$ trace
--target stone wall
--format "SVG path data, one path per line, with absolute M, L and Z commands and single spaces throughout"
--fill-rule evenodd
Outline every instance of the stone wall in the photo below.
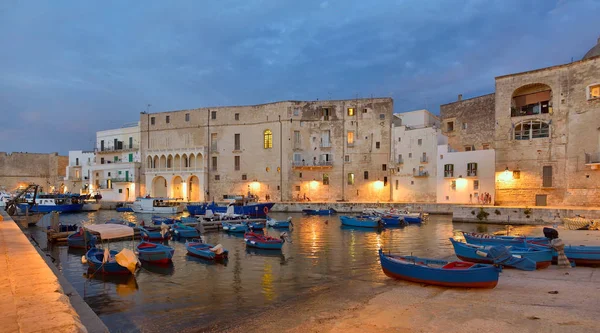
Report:
M 65 183 L 64 178 L 66 174 L 66 168 L 68 164 L 68 156 L 59 156 L 58 153 L 43 154 L 33 153 L 10 153 L 0 152 L 0 187 L 4 187 L 7 191 L 12 191 L 16 189 L 20 186 L 25 186 L 32 183 L 42 186 L 44 191 L 51 191 L 53 186 L 56 191 L 61 190 L 61 185 L 67 186 L 67 191 L 71 184 Z
M 448 143 L 453 150 L 460 151 L 465 151 L 466 146 L 472 147 L 476 150 L 484 149 L 484 144 L 488 145 L 489 149 L 494 149 L 494 128 L 495 120 L 494 116 L 495 112 L 495 93 L 490 94 L 446 104 L 440 106 L 440 117 L 442 120 L 442 126 L 443 134 L 448 137 Z M 449 130 L 449 122 L 453 123 L 453 130 Z

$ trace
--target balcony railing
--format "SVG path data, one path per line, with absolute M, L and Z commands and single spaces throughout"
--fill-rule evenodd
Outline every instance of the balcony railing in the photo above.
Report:
M 351 148 L 354 147 L 355 143 L 353 142 L 347 142 L 347 147 Z
M 131 177 L 125 178 L 123 177 L 111 178 L 111 181 L 114 183 L 120 183 L 129 182 L 133 182 L 133 177 L 129 176 Z
M 453 175 L 453 171 L 444 171 L 444 177 L 448 178 L 453 177 L 454 177 Z
M 420 171 L 413 173 L 413 177 L 429 177 L 429 175 L 428 171 Z
M 106 147 L 96 148 L 94 151 L 97 153 L 103 153 L 108 152 L 106 153 L 117 152 L 139 150 L 139 145 L 127 145 L 123 144 L 123 145 L 116 147 Z
M 218 150 L 217 146 L 215 145 L 216 146 L 211 146 L 210 149 L 211 152 L 217 152 Z
M 333 166 L 333 161 L 317 161 L 309 162 L 293 161 L 291 165 L 295 168 L 328 168 Z
M 477 175 L 477 170 L 467 170 L 467 177 L 476 177 Z
M 600 152 L 596 152 L 598 153 L 585 153 L 585 164 L 600 164 Z
M 331 142 L 321 142 L 320 145 L 321 148 L 330 148 L 331 146 Z
M 422 156 L 420 159 L 420 163 L 428 163 L 428 157 L 426 156 Z
M 404 162 L 403 158 L 399 158 L 401 159 L 397 159 L 396 163 L 399 164 L 404 164 Z

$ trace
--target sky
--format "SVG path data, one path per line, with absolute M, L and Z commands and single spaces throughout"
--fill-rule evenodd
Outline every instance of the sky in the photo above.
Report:
M 459 93 L 467 98 L 494 92 L 494 77 L 579 60 L 600 38 L 600 0 L 414 0 L 219 0 L 69 1 L 1 0 L 0 9 L 0 151 L 55 152 L 65 154 L 70 150 L 93 149 L 96 131 L 114 128 L 139 120 L 140 111 L 156 112 L 214 106 L 257 104 L 285 100 L 347 99 L 373 96 L 394 98 L 394 112 L 402 112 L 424 108 L 439 114 L 439 105 L 455 101 Z

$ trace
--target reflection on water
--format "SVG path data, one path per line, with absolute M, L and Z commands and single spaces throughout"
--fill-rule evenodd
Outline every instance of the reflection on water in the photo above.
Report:
M 241 234 L 206 233 L 206 243 L 221 244 L 229 251 L 229 259 L 224 262 L 213 262 L 186 255 L 185 242 L 171 241 L 167 244 L 175 249 L 172 265 L 150 265 L 146 263 L 134 276 L 120 277 L 87 276 L 87 266 L 82 265 L 81 258 L 84 252 L 61 246 L 48 247 L 48 252 L 65 276 L 112 331 L 137 332 L 177 331 L 186 328 L 200 328 L 236 317 L 240 312 L 247 313 L 258 311 L 274 303 L 292 299 L 301 294 L 308 293 L 325 284 L 335 285 L 336 279 L 356 279 L 372 281 L 383 281 L 388 278 L 382 273 L 378 262 L 377 251 L 380 247 L 399 253 L 445 258 L 453 254 L 452 247 L 448 239 L 456 228 L 466 231 L 480 231 L 480 225 L 452 223 L 449 216 L 432 216 L 427 224 L 380 230 L 341 227 L 337 216 L 304 216 L 294 213 L 294 230 L 265 229 L 268 235 L 278 237 L 284 230 L 289 236 L 281 252 L 246 248 Z M 132 222 L 150 221 L 151 215 L 103 211 L 95 213 L 81 213 L 61 216 L 61 222 L 69 224 L 82 222 L 101 223 L 111 218 L 122 219 Z M 111 249 L 132 248 L 132 241 L 110 243 Z M 45 247 L 45 235 L 39 226 L 32 231 L 39 242 Z M 487 225 L 483 231 L 490 232 L 501 230 L 503 226 Z M 533 227 L 516 227 L 515 232 L 529 234 Z M 286 219 L 289 214 L 274 214 L 275 219 Z

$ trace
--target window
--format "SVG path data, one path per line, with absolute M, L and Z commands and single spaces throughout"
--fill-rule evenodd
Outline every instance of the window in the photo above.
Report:
M 514 172 L 513 170 L 513 179 L 520 179 L 520 172 L 519 170 L 515 170 Z
M 398 142 L 401 142 L 401 137 L 399 137 L 398 140 Z
M 600 84 L 593 84 L 595 85 L 590 85 L 588 88 L 588 100 L 591 99 L 593 99 L 600 98 Z
M 402 154 L 399 154 L 398 157 L 397 163 L 399 164 L 403 164 L 403 158 Z
M 220 179 L 220 175 L 215 175 L 214 179 L 217 181 L 221 180 Z
M 553 183 L 552 174 L 552 166 L 543 166 L 543 183 L 542 187 L 552 187 Z
M 76 179 L 80 178 L 80 170 L 76 170 L 75 174 L 75 178 L 78 178 Z
M 456 190 L 456 180 L 452 180 L 451 183 L 451 188 L 452 190 Z
M 551 94 L 552 94 L 551 90 L 545 90 L 513 97 L 512 101 L 511 112 L 511 117 L 533 115 L 540 114 L 549 113 L 551 108 L 550 104 Z
M 375 147 L 377 148 L 375 149 L 380 149 L 380 142 L 376 142 Z
M 363 114 L 367 113 L 368 111 L 368 109 L 367 108 L 363 108 Z
M 295 191 L 298 191 L 298 193 L 301 189 L 301 187 L 299 186 L 295 186 Z
M 74 165 L 78 166 L 79 164 L 79 158 L 76 158 L 76 164 Z
M 293 116 L 299 116 L 300 114 L 300 109 L 298 108 L 294 108 L 293 111 Z
M 408 157 L 411 158 L 412 158 L 412 152 L 411 154 L 410 152 Z
M 364 180 L 368 180 L 369 178 L 369 176 L 368 171 L 364 171 Z
M 331 147 L 330 138 L 330 131 L 328 130 L 324 131 L 322 131 L 321 136 L 321 147 Z
M 465 146 L 465 151 L 472 151 L 473 150 L 471 145 L 467 146 Z
M 241 170 L 240 169 L 240 156 L 234 156 L 234 169 L 237 171 Z
M 411 181 L 411 185 L 414 185 L 414 181 Z
M 217 169 L 217 158 L 218 157 L 214 156 L 212 158 L 212 171 L 216 171 Z
M 354 132 L 352 131 L 348 131 L 347 134 L 347 143 L 349 147 L 354 145 Z
M 444 158 L 443 154 L 440 154 L 440 160 L 443 160 L 443 156 Z
M 323 185 L 329 185 L 329 178 L 328 174 L 323 174 Z
M 150 119 L 151 125 L 155 125 L 155 117 L 151 117 Z
M 294 131 L 294 144 L 297 148 L 298 147 L 301 145 L 301 138 L 300 131 Z
M 473 189 L 475 190 L 479 190 L 479 180 L 474 180 L 473 185 Z
M 345 155 L 344 161 L 346 162 L 350 162 L 350 156 L 349 155 Z
M 482 144 L 482 149 L 485 150 L 489 150 L 490 148 L 490 144 L 486 143 Z
M 328 108 L 322 108 L 321 113 L 323 120 L 328 121 L 330 116 L 330 109 Z
M 212 120 L 216 120 L 217 114 L 217 112 L 215 111 L 211 111 L 211 118 Z
M 535 120 L 518 123 L 514 128 L 514 140 L 530 140 L 534 138 L 540 138 L 549 137 L 550 129 L 549 124 L 544 122 Z
M 301 177 L 302 179 L 303 175 L 300 171 L 299 176 L 300 179 Z
M 453 132 L 454 130 L 454 122 L 452 121 L 448 121 L 446 124 L 446 131 L 449 132 Z
M 293 158 L 293 165 L 297 165 L 297 166 L 305 164 L 302 161 L 302 157 L 300 153 L 294 153 Z
M 114 156 L 113 159 L 113 160 L 115 163 L 118 162 L 119 159 L 118 156 Z
M 385 176 L 383 178 L 384 187 L 386 187 L 388 184 L 388 178 L 389 177 Z
M 462 129 L 465 130 L 466 130 L 468 126 L 467 123 L 462 123 Z
M 108 189 L 112 189 L 112 181 L 113 180 L 109 179 L 105 182 L 107 182 L 107 187 Z
M 129 137 L 129 147 L 130 149 L 133 148 L 133 137 Z
M 122 193 L 122 189 L 120 189 L 119 188 L 118 193 Z
M 234 133 L 234 150 L 241 150 L 241 145 L 240 143 L 241 135 L 236 133 L 235 135 Z
M 473 163 L 473 162 L 467 164 L 467 176 L 473 177 L 477 176 L 477 163 Z
M 103 158 L 101 158 L 101 163 L 99 164 L 104 164 L 105 163 L 105 159 Z
M 190 120 L 190 115 L 191 114 L 187 113 L 185 115 L 185 122 L 189 122 Z
M 444 166 L 444 177 L 453 177 L 453 172 L 454 168 L 453 164 L 447 164 L 445 165 Z
M 379 117 L 380 120 L 384 120 L 385 118 L 385 114 L 380 114 Z
M 265 130 L 263 134 L 264 140 L 263 144 L 264 148 L 264 149 L 268 149 L 272 148 L 272 143 L 273 145 L 272 138 L 272 134 L 271 130 L 267 129 L 268 130 Z
M 211 133 L 211 151 L 217 151 L 217 133 Z
M 170 123 L 170 117 L 168 114 L 165 119 L 165 120 L 167 124 Z
M 355 114 L 355 109 L 353 108 L 348 108 L 347 111 L 348 116 L 354 116 Z
M 428 161 L 427 155 L 426 152 L 423 152 L 422 154 L 421 161 L 419 162 L 423 163 L 427 163 Z
M 247 175 L 246 174 L 242 174 L 241 179 L 243 180 L 247 180 Z
M 234 120 L 239 121 L 240 117 L 239 118 L 240 114 L 239 113 L 235 113 L 234 116 Z
M 418 139 L 418 145 L 421 146 L 422 144 L 422 139 Z
M 354 173 L 348 173 L 348 177 L 347 182 L 348 185 L 354 185 L 355 181 L 355 177 Z
M 382 164 L 382 171 L 387 171 L 387 164 Z
M 398 190 L 399 188 L 399 181 L 397 178 L 395 181 L 395 190 Z

